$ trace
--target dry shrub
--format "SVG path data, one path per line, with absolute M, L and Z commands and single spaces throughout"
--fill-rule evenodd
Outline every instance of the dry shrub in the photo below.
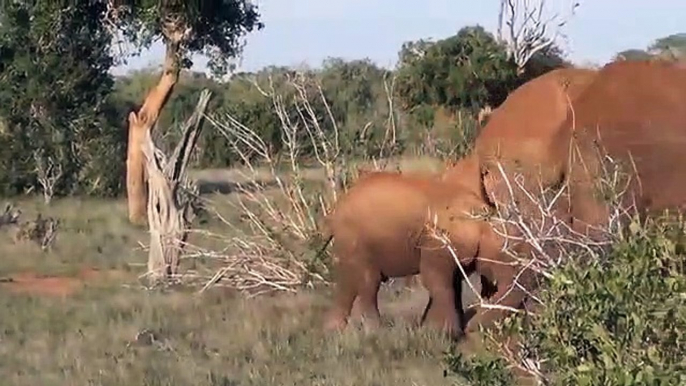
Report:
M 255 85 L 264 97 L 269 99 L 280 122 L 281 151 L 277 156 L 255 128 L 249 128 L 228 114 L 208 118 L 215 128 L 226 138 L 234 152 L 239 156 L 245 166 L 239 173 L 245 182 L 237 183 L 237 192 L 227 200 L 241 214 L 239 221 L 229 219 L 214 211 L 217 218 L 233 232 L 230 237 L 196 231 L 220 241 L 224 246 L 219 250 L 210 250 L 193 245 L 194 254 L 219 260 L 223 267 L 204 284 L 203 290 L 213 285 L 227 286 L 253 296 L 274 291 L 294 292 L 299 288 L 328 283 L 329 265 L 325 250 L 329 240 L 323 240 L 320 219 L 329 212 L 338 197 L 359 170 L 348 162 L 339 142 L 339 128 L 320 85 L 303 74 L 294 74 L 286 78 L 286 86 L 292 93 L 288 97 L 277 93 L 271 79 L 267 86 Z M 388 141 L 395 142 L 394 122 L 389 118 L 389 125 L 393 126 L 386 137 Z M 317 116 L 314 103 L 323 105 L 326 116 Z M 373 169 L 383 168 L 385 161 L 373 160 Z M 309 156 L 310 166 L 303 167 L 304 156 Z
M 29 221 L 19 224 L 14 237 L 15 242 L 31 241 L 39 245 L 42 250 L 48 250 L 53 244 L 56 238 L 59 224 L 59 219 L 55 219 L 51 217 L 45 218 L 39 213 L 34 221 Z
M 4 212 L 0 216 L 0 228 L 8 225 L 13 226 L 17 224 L 21 215 L 21 209 L 15 208 L 12 204 L 8 203 L 5 207 Z

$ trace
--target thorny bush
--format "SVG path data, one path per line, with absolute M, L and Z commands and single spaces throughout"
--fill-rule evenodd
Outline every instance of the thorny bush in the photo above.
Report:
M 545 291 L 540 291 L 540 299 L 544 305 L 534 313 L 510 316 L 496 331 L 487 333 L 488 346 L 504 355 L 511 367 L 526 368 L 541 384 L 558 385 L 686 385 L 686 256 L 684 246 L 684 222 L 682 217 L 666 216 L 641 222 L 635 220 L 623 230 L 620 239 L 602 259 L 568 259 L 566 263 L 553 271 L 551 277 L 544 280 Z M 453 371 L 462 374 L 482 374 L 476 370 L 485 365 L 477 360 L 467 360 L 451 353 L 448 363 Z M 517 344 L 504 344 L 506 337 L 522 337 Z M 492 358 L 485 361 L 492 367 L 502 363 Z M 486 382 L 485 374 L 476 381 Z

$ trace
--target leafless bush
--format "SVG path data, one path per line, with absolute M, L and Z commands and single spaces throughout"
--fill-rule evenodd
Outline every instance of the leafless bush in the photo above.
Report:
M 215 285 L 227 286 L 253 296 L 274 291 L 293 292 L 302 287 L 327 282 L 327 267 L 322 254 L 328 240 L 323 240 L 320 219 L 331 210 L 354 167 L 348 164 L 341 147 L 340 130 L 322 89 L 318 82 L 304 74 L 296 73 L 286 76 L 284 94 L 278 93 L 271 77 L 266 85 L 253 83 L 261 94 L 270 100 L 273 110 L 280 122 L 281 153 L 276 156 L 269 144 L 259 134 L 258 130 L 246 126 L 229 114 L 207 118 L 225 138 L 246 167 L 239 172 L 242 182 L 237 182 L 237 192 L 227 200 L 240 214 L 240 220 L 227 218 L 216 211 L 216 216 L 232 231 L 230 236 L 210 234 L 206 231 L 196 231 L 218 241 L 223 246 L 219 251 L 195 246 L 190 254 L 221 260 L 223 268 L 206 281 L 203 290 Z M 393 114 L 388 117 L 386 139 L 392 148 L 396 136 Z M 312 155 L 313 166 L 303 167 L 304 152 Z M 318 116 L 313 103 L 323 106 L 324 116 Z
M 341 171 L 339 129 L 320 86 L 312 83 L 301 74 L 288 78 L 287 85 L 293 89 L 294 95 L 291 100 L 277 94 L 271 81 L 267 87 L 255 86 L 265 97 L 270 98 L 274 111 L 281 123 L 281 140 L 285 155 L 282 163 L 273 153 L 269 146 L 254 129 L 247 127 L 229 115 L 210 118 L 212 123 L 228 141 L 245 166 L 240 175 L 245 182 L 238 184 L 234 205 L 241 214 L 242 225 L 216 214 L 235 234 L 230 237 L 222 237 L 225 248 L 220 251 L 197 250 L 201 254 L 223 260 L 224 266 L 203 288 L 207 288 L 218 282 L 253 295 L 271 291 L 294 291 L 297 286 L 325 281 L 324 272 L 319 272 L 303 257 L 311 251 L 312 240 L 320 233 L 318 218 L 327 213 L 337 198 Z M 316 165 L 324 171 L 324 187 L 309 189 L 301 162 L 301 154 L 306 147 L 313 154 Z M 311 103 L 313 95 L 321 101 L 328 113 L 327 117 L 318 117 Z M 328 119 L 332 129 L 326 131 L 323 118 Z M 295 106 L 295 117 L 288 112 Z
M 601 259 L 606 256 L 608 249 L 622 237 L 623 227 L 636 213 L 635 201 L 630 200 L 629 186 L 637 175 L 634 164 L 633 173 L 627 173 L 624 166 L 596 147 L 600 167 L 599 174 L 594 180 L 596 191 L 605 201 L 607 218 L 605 222 L 591 227 L 588 232 L 581 233 L 571 228 L 569 223 L 557 217 L 554 209 L 561 197 L 568 196 L 569 187 L 566 183 L 559 190 L 542 189 L 532 192 L 526 189 L 521 177 L 507 178 L 501 164 L 498 169 L 508 190 L 510 199 L 506 202 L 499 203 L 496 213 L 491 219 L 494 229 L 506 242 L 502 250 L 522 267 L 520 273 L 525 269 L 530 269 L 547 278 L 552 278 L 555 269 L 567 263 L 572 259 L 582 260 Z M 530 357 L 522 344 L 509 341 L 503 343 L 491 336 L 489 340 L 494 344 L 511 365 L 530 374 L 541 383 L 545 380 L 540 372 L 542 359 Z M 515 280 L 514 285 L 523 290 L 536 305 L 546 307 L 541 300 Z M 533 208 L 535 213 L 526 213 L 513 198 L 519 193 L 526 201 L 524 205 Z M 514 246 L 519 242 L 530 248 L 527 255 L 519 254 Z M 496 303 L 500 299 L 492 299 Z
M 571 15 L 563 17 L 557 12 L 548 17 L 546 15 L 546 0 L 500 0 L 497 35 L 499 40 L 506 43 L 509 53 L 522 72 L 527 62 L 537 53 L 546 49 L 555 43 L 560 37 L 564 37 L 561 31 L 580 4 L 577 0 L 572 0 L 571 9 Z M 503 34 L 503 27 L 507 28 L 507 33 Z
M 37 178 L 42 188 L 45 203 L 50 204 L 53 197 L 55 187 L 63 175 L 63 170 L 61 164 L 55 162 L 53 158 L 45 155 L 44 149 L 38 149 L 33 152 L 33 156 L 36 164 L 36 168 Z
M 59 219 L 55 219 L 51 217 L 45 218 L 39 213 L 35 220 L 20 224 L 14 236 L 15 242 L 30 241 L 34 242 L 40 246 L 43 251 L 50 249 L 56 239 L 59 223 Z
M 4 211 L 0 216 L 0 228 L 7 225 L 17 225 L 22 212 L 19 208 L 15 208 L 11 203 L 7 203 L 5 207 Z

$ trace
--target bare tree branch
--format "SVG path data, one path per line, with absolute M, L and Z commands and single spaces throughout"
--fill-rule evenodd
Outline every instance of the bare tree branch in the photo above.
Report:
M 556 12 L 549 17 L 544 17 L 544 10 L 546 6 L 546 0 L 501 0 L 498 18 L 498 30 L 497 35 L 499 40 L 507 45 L 509 55 L 513 58 L 518 67 L 519 71 L 523 71 L 526 64 L 535 54 L 544 50 L 556 43 L 558 39 L 566 36 L 562 33 L 562 29 L 574 14 L 580 3 L 575 0 L 572 1 L 569 15 L 563 16 Z M 505 26 L 508 33 L 502 34 Z
M 0 216 L 0 228 L 6 225 L 17 225 L 20 217 L 22 213 L 20 209 L 14 207 L 11 203 L 7 203 L 5 207 L 4 211 Z
M 245 183 L 239 184 L 236 206 L 244 223 L 242 227 L 225 218 L 215 211 L 215 215 L 236 234 L 229 237 L 219 237 L 227 246 L 220 251 L 211 251 L 198 248 L 196 253 L 221 260 L 225 265 L 204 284 L 203 290 L 215 285 L 227 285 L 253 296 L 272 291 L 294 291 L 297 287 L 315 282 L 326 282 L 323 276 L 309 267 L 302 255 L 310 252 L 309 242 L 320 233 L 317 218 L 329 211 L 332 204 L 336 201 L 339 176 L 338 160 L 340 156 L 339 129 L 320 85 L 310 81 L 301 74 L 286 77 L 286 84 L 294 93 L 290 100 L 276 92 L 271 77 L 266 87 L 255 82 L 254 85 L 263 96 L 270 99 L 274 113 L 280 121 L 281 138 L 285 164 L 278 161 L 269 145 L 264 141 L 256 130 L 247 127 L 230 115 L 209 118 L 213 125 L 228 141 L 245 166 L 246 171 L 241 173 Z M 306 191 L 304 171 L 301 165 L 302 152 L 306 148 L 312 152 L 313 158 L 325 174 L 325 190 L 314 192 Z M 331 131 L 322 127 L 323 120 L 311 105 L 313 98 L 323 104 L 327 119 L 331 124 Z M 266 187 L 263 183 L 265 167 L 267 176 L 276 187 Z M 287 166 L 288 172 L 279 171 L 282 166 Z
M 45 151 L 42 149 L 38 149 L 33 152 L 33 156 L 36 164 L 36 172 L 38 181 L 41 185 L 45 203 L 50 204 L 55 192 L 55 187 L 62 177 L 63 173 L 62 165 L 49 156 L 45 156 Z

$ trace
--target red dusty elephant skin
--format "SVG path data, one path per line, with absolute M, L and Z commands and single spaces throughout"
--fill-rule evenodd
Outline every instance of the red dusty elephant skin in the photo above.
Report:
M 605 203 L 597 199 L 594 189 L 601 175 L 600 152 L 636 172 L 624 199 L 635 204 L 640 213 L 669 208 L 683 208 L 686 203 L 686 84 L 686 69 L 681 65 L 664 62 L 626 62 L 614 62 L 602 68 L 571 102 L 563 122 L 549 131 L 544 130 L 532 135 L 524 125 L 517 136 L 512 130 L 495 127 L 497 111 L 477 139 L 474 157 L 478 158 L 479 168 L 467 168 L 473 171 L 469 179 L 463 174 L 462 181 L 474 191 L 483 191 L 491 205 L 508 199 L 502 179 L 494 168 L 496 160 L 507 168 L 515 166 L 527 176 L 538 176 L 539 180 L 529 182 L 549 186 L 565 182 L 569 184 L 570 197 L 560 209 L 576 231 L 587 233 L 589 225 L 601 226 L 608 220 L 608 209 Z M 525 296 L 522 290 L 512 286 L 514 277 L 519 268 L 513 267 L 511 258 L 498 250 L 501 243 L 491 227 L 483 227 L 478 243 L 489 247 L 479 249 L 476 266 L 477 272 L 497 282 L 498 289 L 493 298 L 502 298 L 500 306 L 518 307 Z M 438 225 L 450 233 L 450 238 L 457 250 L 463 245 L 473 245 L 475 241 L 463 235 L 463 223 L 450 221 L 455 213 L 464 211 L 464 200 L 457 194 L 453 199 L 454 203 L 438 209 Z M 504 310 L 483 309 L 467 324 L 466 332 L 475 331 L 479 325 L 487 327 L 504 316 Z M 536 276 L 529 272 L 519 279 L 520 284 L 533 285 Z M 529 113 L 535 117 L 538 104 L 532 101 Z M 511 120 L 502 119 L 507 122 L 517 121 L 514 114 Z
M 416 246 L 422 234 L 429 207 L 437 208 L 449 201 L 450 197 L 458 196 L 462 207 L 484 207 L 486 200 L 479 186 L 478 157 L 472 156 L 451 165 L 440 182 L 433 178 L 389 173 L 365 173 L 351 189 L 338 202 L 335 209 L 326 220 L 329 230 L 334 237 L 334 250 L 336 274 L 336 300 L 326 320 L 326 328 L 339 328 L 346 325 L 353 301 L 358 297 L 363 317 L 374 325 L 378 324 L 379 317 L 377 295 L 380 283 L 387 277 L 405 276 L 420 273 L 422 282 L 431 295 L 422 320 L 453 334 L 461 332 L 463 314 L 458 292 L 461 288 L 456 265 L 451 255 L 441 259 L 426 251 L 427 259 L 421 259 L 422 253 Z M 589 70 L 562 69 L 551 72 L 528 83 L 513 93 L 503 105 L 495 110 L 483 132 L 493 132 L 492 126 L 505 127 L 508 135 L 512 136 L 520 127 L 537 121 L 522 121 L 519 127 L 502 118 L 531 108 L 532 94 L 537 100 L 538 115 L 546 114 L 544 122 L 536 127 L 541 132 L 560 124 L 566 116 L 566 95 L 560 90 L 576 93 L 595 72 Z M 474 240 L 472 244 L 462 246 L 460 254 L 473 257 L 479 244 L 478 238 L 485 223 L 478 223 L 462 220 L 460 227 L 461 238 Z M 468 269 L 471 261 L 466 259 L 462 262 Z M 428 246 L 437 241 L 427 239 Z M 490 145 L 493 149 L 500 144 Z M 482 280 L 486 288 L 488 283 Z
M 334 241 L 333 248 L 335 271 L 335 298 L 333 306 L 326 317 L 325 329 L 337 329 L 346 326 L 354 299 L 358 299 L 362 317 L 373 327 L 378 326 L 380 318 L 377 301 L 377 294 L 381 283 L 389 277 L 399 277 L 420 274 L 422 284 L 428 289 L 431 298 L 423 317 L 427 323 L 442 329 L 452 335 L 462 332 L 461 315 L 457 315 L 457 309 L 461 310 L 460 298 L 454 289 L 456 266 L 453 262 L 420 259 L 421 254 L 416 244 L 422 234 L 429 209 L 433 202 L 445 202 L 448 197 L 461 189 L 460 183 L 442 181 L 437 178 L 391 172 L 375 172 L 365 174 L 337 203 L 335 209 L 325 220 Z M 472 203 L 482 201 L 475 198 Z

